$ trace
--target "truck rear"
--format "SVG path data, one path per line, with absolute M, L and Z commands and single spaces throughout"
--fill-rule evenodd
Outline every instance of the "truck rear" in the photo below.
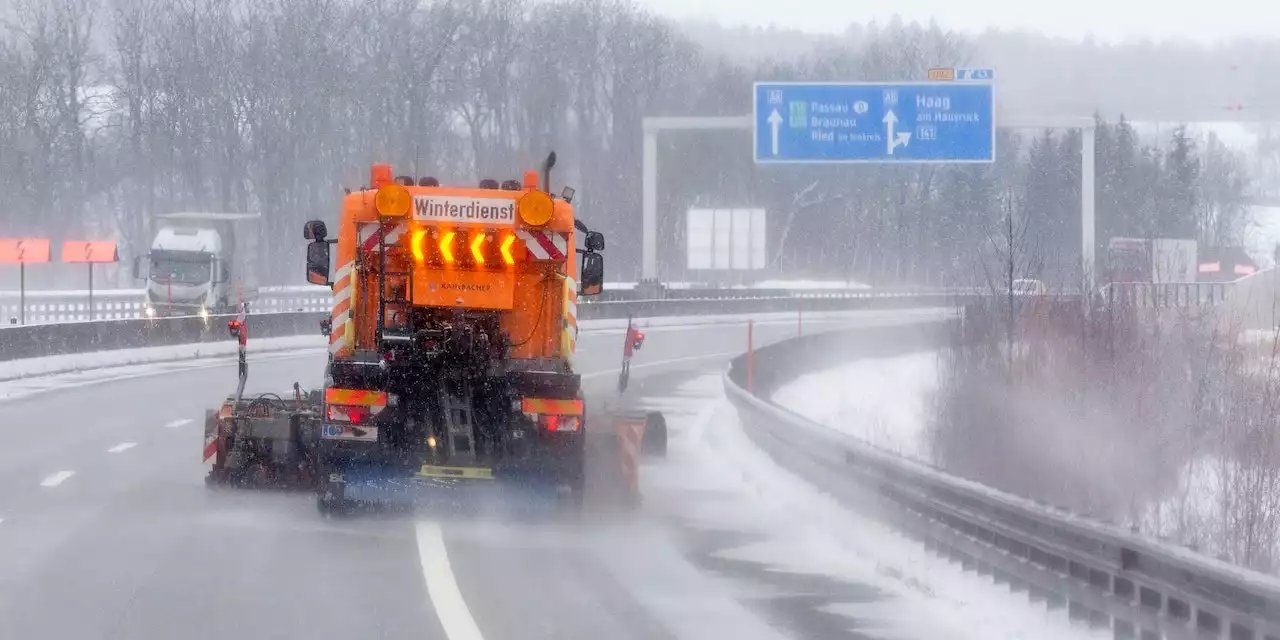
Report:
M 547 189 L 553 153 L 541 173 L 526 171 L 523 180 L 483 180 L 478 187 L 442 187 L 432 178 L 394 177 L 389 165 L 372 166 L 370 187 L 350 193 L 344 199 L 335 239 L 321 221 L 306 224 L 308 281 L 333 287 L 335 304 L 326 329 L 330 339 L 319 450 L 319 505 L 324 511 L 358 502 L 432 502 L 438 490 L 464 490 L 465 486 L 510 480 L 523 487 L 550 487 L 573 505 L 581 502 L 586 412 L 573 358 L 577 337 L 576 299 L 602 290 L 604 238 L 575 219 L 571 188 L 554 197 Z M 331 277 L 330 246 L 337 245 Z

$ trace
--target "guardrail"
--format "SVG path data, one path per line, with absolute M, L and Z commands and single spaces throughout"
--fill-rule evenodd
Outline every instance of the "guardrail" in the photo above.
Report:
M 233 316 L 119 319 L 0 327 L 0 361 L 103 350 L 175 345 L 227 339 L 226 324 Z M 582 320 L 666 316 L 691 316 L 764 312 L 865 310 L 962 305 L 966 298 L 945 294 L 932 294 L 829 297 L 769 297 L 609 301 L 578 305 L 578 316 Z M 250 322 L 252 337 L 272 337 L 319 334 L 319 322 L 329 315 L 328 310 L 312 312 L 278 312 L 258 313 L 255 306 Z
M 59 291 L 28 291 L 23 295 L 16 291 L 0 291 L 0 323 L 9 324 L 21 315 L 19 311 L 20 300 L 25 299 L 25 319 L 27 325 L 86 321 L 90 319 L 88 290 L 63 290 Z M 302 285 L 262 288 L 253 308 L 261 312 L 322 312 L 332 308 L 332 294 L 326 286 Z M 108 289 L 93 291 L 93 320 L 115 320 L 143 318 L 145 292 L 141 289 Z
M 945 294 L 960 295 L 981 295 L 986 290 L 973 288 L 884 287 L 853 289 L 671 287 L 661 292 L 662 300 L 699 300 L 790 297 L 803 298 L 848 298 L 929 296 Z M 1105 303 L 1147 308 L 1179 308 L 1216 305 L 1223 302 L 1233 283 L 1113 283 L 1100 288 Z M 26 324 L 42 324 L 86 321 L 90 319 L 88 290 L 64 290 L 60 291 L 28 291 L 25 295 Z M 332 308 L 332 296 L 329 288 L 310 285 L 263 287 L 253 307 L 260 312 L 322 312 Z M 144 318 L 144 291 L 140 289 L 107 289 L 93 292 L 93 317 L 96 321 Z M 637 300 L 649 294 L 638 289 L 612 288 L 597 296 L 581 301 L 582 305 Z M 15 323 L 19 316 L 20 296 L 18 291 L 0 291 L 0 326 Z
M 1227 282 L 1157 283 L 1110 283 L 1102 287 L 1102 293 L 1108 305 L 1120 305 L 1141 308 L 1182 308 L 1215 306 L 1224 302 L 1234 283 Z
M 69 290 L 64 291 L 27 291 L 24 302 L 18 291 L 0 291 L 0 325 L 17 323 L 20 304 L 26 307 L 25 320 L 27 325 L 90 321 L 88 290 Z M 791 297 L 806 298 L 847 298 L 896 297 L 966 292 L 958 289 L 927 289 L 907 287 L 883 287 L 871 289 L 813 290 L 776 288 L 762 289 L 734 288 L 669 288 L 662 292 L 662 300 L 702 300 Z M 261 288 L 253 307 L 259 313 L 294 312 L 325 312 L 332 308 L 332 293 L 326 286 L 303 285 Z M 145 293 L 143 289 L 109 289 L 94 291 L 92 320 L 118 320 L 143 318 Z M 580 305 L 636 300 L 646 296 L 639 289 L 607 289 L 600 295 L 580 300 Z
M 814 423 L 765 399 L 783 383 L 802 373 L 856 357 L 883 356 L 939 347 L 950 328 L 947 323 L 830 332 L 784 341 L 755 351 L 752 394 L 746 390 L 746 356 L 735 359 L 723 379 L 727 395 L 737 409 L 747 434 L 783 465 L 842 500 L 860 507 L 870 507 L 938 554 L 1026 593 L 1032 601 L 1067 610 L 1070 619 L 1099 628 L 1110 628 L 1116 638 L 1228 638 L 1232 640 L 1280 639 L 1280 579 L 1227 564 L 1176 546 L 1137 536 L 1117 527 L 1090 521 L 1042 504 L 1012 496 L 868 446 L 854 438 Z

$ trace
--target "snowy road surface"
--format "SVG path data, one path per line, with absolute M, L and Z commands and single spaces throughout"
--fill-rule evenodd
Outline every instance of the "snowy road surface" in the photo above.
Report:
M 758 537 L 779 514 L 777 502 L 804 508 L 794 494 L 767 494 L 757 483 L 778 480 L 735 439 L 732 417 L 678 410 L 678 405 L 717 407 L 719 390 L 709 383 L 744 342 L 742 325 L 654 328 L 633 368 L 633 395 L 641 404 L 673 405 L 671 459 L 645 467 L 646 507 L 626 519 L 589 513 L 582 523 L 375 517 L 335 520 L 318 517 L 312 496 L 262 492 L 208 491 L 199 457 L 203 410 L 219 402 L 234 385 L 234 364 L 157 365 L 150 375 L 135 370 L 120 381 L 49 379 L 39 393 L 0 400 L 5 443 L 0 449 L 0 638 L 309 638 L 438 638 L 442 639 L 611 638 L 940 637 L 924 626 L 893 623 L 912 608 L 973 629 L 975 638 L 1052 637 L 1057 630 L 1020 606 L 984 614 L 1006 620 L 999 633 L 975 627 L 974 613 L 942 597 L 892 595 L 907 582 L 885 581 L 871 547 L 862 546 L 862 563 L 847 561 L 848 548 L 820 546 L 824 523 L 791 512 L 787 560 L 780 570 L 712 553 Z M 274 390 L 318 385 L 323 355 L 312 351 L 293 356 L 265 355 L 251 365 L 251 389 Z M 601 333 L 582 337 L 579 359 L 592 403 L 611 398 L 620 345 L 617 334 Z M 870 312 L 840 323 L 897 323 L 921 313 Z M 757 326 L 756 339 L 761 344 L 791 336 L 795 326 L 780 323 Z M 833 530 L 827 541 L 860 538 L 858 530 Z M 839 574 L 837 578 L 803 578 L 818 569 Z M 874 607 L 886 597 L 900 608 Z M 792 571 L 797 581 L 779 584 Z M 960 637 L 953 626 L 943 636 Z

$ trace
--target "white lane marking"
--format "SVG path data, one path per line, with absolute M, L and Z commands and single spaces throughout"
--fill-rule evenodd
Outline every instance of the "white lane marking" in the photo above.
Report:
M 463 598 L 448 559 L 441 528 L 438 522 L 418 521 L 416 525 L 416 536 L 422 569 L 431 602 L 449 640 L 484 640 Z
M 136 443 L 130 442 L 124 442 L 108 449 L 107 451 L 111 453 L 117 453 L 122 452 L 136 446 Z
M 192 422 L 192 419 L 178 419 L 170 422 L 164 425 L 167 428 L 175 428 L 183 426 Z
M 75 475 L 75 471 L 64 470 L 53 474 L 45 478 L 40 484 L 45 487 L 56 487 L 71 477 Z

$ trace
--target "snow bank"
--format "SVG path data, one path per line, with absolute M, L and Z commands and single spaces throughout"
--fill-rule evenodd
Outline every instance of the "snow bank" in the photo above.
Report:
M 762 567 L 767 575 L 783 577 L 775 584 L 741 586 L 758 597 L 764 592 L 779 598 L 800 597 L 828 613 L 849 618 L 847 626 L 865 636 L 905 640 L 942 638 L 968 640 L 1109 638 L 1111 634 L 1072 627 L 1064 613 L 1028 605 L 1025 594 L 1013 593 L 992 581 L 935 556 L 886 525 L 853 512 L 811 484 L 779 466 L 744 434 L 735 412 L 723 396 L 720 376 L 714 373 L 685 383 L 669 398 L 646 399 L 648 405 L 665 410 L 670 436 L 667 460 L 646 462 L 640 475 L 647 510 L 670 514 L 686 525 L 707 532 L 732 532 L 721 547 L 710 552 L 713 562 L 746 563 Z M 786 573 L 825 577 L 835 582 L 830 590 L 817 586 L 822 582 L 784 579 Z M 849 585 L 866 585 L 878 592 L 848 597 Z M 749 574 L 730 566 L 730 575 Z
M 190 370 L 234 364 L 235 356 L 221 355 L 207 357 L 178 359 L 138 364 L 85 369 L 49 375 L 43 375 L 0 381 L 0 402 L 13 401 L 48 392 L 135 378 L 179 373 Z M 291 348 L 267 352 L 258 351 L 250 353 L 251 363 L 261 363 L 269 360 L 307 356 L 322 357 L 326 352 L 324 346 L 310 349 L 300 349 Z
M 31 377 L 118 367 L 233 355 L 237 354 L 237 341 L 225 341 L 60 355 L 0 362 L 0 381 Z M 328 338 L 319 335 L 288 337 L 255 339 L 250 341 L 249 350 L 252 354 L 327 348 Z
M 929 402 L 937 382 L 937 352 L 926 352 L 895 357 L 863 359 L 834 368 L 804 375 L 778 389 L 771 398 L 773 402 L 813 421 L 855 437 L 875 447 L 924 462 L 930 462 L 927 429 L 930 412 Z
M 814 324 L 838 321 L 871 314 L 892 314 L 892 323 L 939 320 L 954 314 L 954 310 L 942 308 L 919 308 L 894 310 L 863 310 L 808 312 L 800 314 L 795 311 L 743 314 L 724 314 L 672 317 L 634 318 L 632 322 L 641 329 L 667 327 L 697 327 L 709 325 L 744 325 L 750 320 L 759 325 L 793 324 L 802 328 Z M 627 319 L 599 319 L 580 322 L 580 330 L 589 333 L 601 333 L 624 332 L 627 325 Z

